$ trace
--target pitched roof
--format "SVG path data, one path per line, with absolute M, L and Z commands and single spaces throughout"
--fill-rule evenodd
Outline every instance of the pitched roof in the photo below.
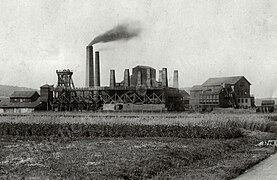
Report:
M 241 78 L 244 78 L 251 86 L 251 83 L 243 76 L 233 76 L 231 77 L 224 77 L 210 78 L 201 85 L 204 86 L 215 86 L 220 85 L 224 83 L 233 85 L 237 83 Z
M 184 90 L 179 90 L 179 92 L 183 98 L 187 98 L 188 99 L 190 95 L 189 94 L 189 93 Z
M 214 87 L 211 89 L 212 88 L 208 88 L 204 89 L 203 87 L 203 91 L 206 93 L 204 94 L 216 94 L 220 92 L 221 91 L 221 87 L 220 86 L 216 86 Z
M 194 85 L 191 89 L 190 87 L 190 91 L 201 91 L 203 89 L 201 85 Z
M 36 101 L 32 102 L 10 102 L 9 100 L 5 100 L 0 102 L 0 108 L 34 108 L 40 104 L 40 99 L 39 97 Z
M 10 98 L 30 98 L 36 93 L 38 92 L 34 91 L 14 91 L 12 95 L 11 94 Z

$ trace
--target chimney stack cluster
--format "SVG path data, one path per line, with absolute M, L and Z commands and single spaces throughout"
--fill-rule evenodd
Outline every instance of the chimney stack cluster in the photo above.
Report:
M 162 70 L 159 70 L 159 77 L 158 81 L 162 87 L 168 87 L 168 79 L 167 72 L 167 68 L 162 68 Z M 178 70 L 174 70 L 173 79 L 173 88 L 179 88 L 178 75 Z
M 100 81 L 100 58 L 99 51 L 95 51 L 95 63 L 94 60 L 94 56 L 93 47 L 94 46 L 90 45 L 86 47 L 86 87 L 99 87 L 101 86 Z M 136 75 L 137 83 L 135 83 L 139 86 L 143 84 L 144 84 L 148 87 L 158 86 L 156 84 L 156 80 L 155 69 L 154 71 L 154 75 L 153 77 L 153 73 L 149 67 L 143 74 L 145 74 L 143 76 L 141 71 L 138 71 Z M 168 87 L 168 81 L 167 68 L 162 68 L 162 70 L 159 70 L 159 77 L 158 81 L 161 87 Z M 119 83 L 120 84 L 119 86 L 130 87 L 131 85 L 131 78 L 130 74 L 129 69 L 125 69 L 124 74 L 124 78 L 123 82 Z M 110 87 L 114 88 L 118 86 L 118 84 L 116 82 L 115 74 L 115 70 L 111 69 L 113 70 L 110 70 Z M 173 87 L 175 88 L 179 88 L 178 77 L 178 70 L 174 70 L 173 81 Z
M 130 75 L 129 69 L 125 69 L 124 72 L 124 78 L 122 82 L 116 83 L 115 72 L 114 68 L 110 70 L 110 87 L 112 88 L 120 86 L 124 87 L 139 86 L 145 85 L 147 87 L 169 87 L 168 82 L 167 68 L 162 68 L 162 70 L 159 70 L 159 77 L 157 82 L 155 76 L 153 75 L 150 68 L 149 68 L 145 70 L 136 70 L 135 72 L 133 68 L 133 73 L 134 74 Z M 174 70 L 173 79 L 173 88 L 179 88 L 178 77 L 178 70 Z M 95 80 L 95 84 L 97 87 L 97 83 Z M 97 79 L 97 74 L 96 77 L 95 79 Z
M 97 50 L 95 53 L 95 71 L 94 69 L 94 65 L 93 50 L 93 46 L 90 45 L 86 47 L 86 87 L 100 87 L 100 58 L 99 53 Z

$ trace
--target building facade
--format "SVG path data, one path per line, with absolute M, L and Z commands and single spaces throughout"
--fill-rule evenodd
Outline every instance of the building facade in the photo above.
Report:
M 210 78 L 206 81 L 200 86 L 195 86 L 190 90 L 191 94 L 190 104 L 192 107 L 199 106 L 223 107 L 249 108 L 253 106 L 253 97 L 250 96 L 250 89 L 251 83 L 243 76 L 231 76 L 233 77 L 228 77 Z
M 39 106 L 41 104 L 39 99 L 40 95 L 35 91 L 15 91 L 10 97 L 9 99 L 1 101 L 0 104 L 0 113 L 29 113 L 34 112 L 35 108 Z

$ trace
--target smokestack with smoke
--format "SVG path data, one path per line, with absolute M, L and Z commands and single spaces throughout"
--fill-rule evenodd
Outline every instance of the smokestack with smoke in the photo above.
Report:
M 110 30 L 94 38 L 92 42 L 88 45 L 91 46 L 94 44 L 102 42 L 103 43 L 114 41 L 123 40 L 128 40 L 133 38 L 139 36 L 140 33 L 142 29 L 141 28 L 139 23 L 137 22 L 130 22 L 128 23 L 120 24 L 116 26 Z

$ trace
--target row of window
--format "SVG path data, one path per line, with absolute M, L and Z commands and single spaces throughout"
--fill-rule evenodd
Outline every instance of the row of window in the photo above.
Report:
M 238 101 L 238 103 L 248 103 L 248 99 L 246 98 L 239 98 Z
M 204 102 L 200 101 L 200 104 L 219 104 L 219 102 L 218 101 L 210 102 Z
M 215 95 L 201 95 L 201 99 L 218 99 L 219 97 L 219 95 L 217 94 L 213 94 Z
M 20 99 L 15 98 L 11 101 L 18 102 L 25 102 L 29 100 L 29 99 L 20 98 Z

